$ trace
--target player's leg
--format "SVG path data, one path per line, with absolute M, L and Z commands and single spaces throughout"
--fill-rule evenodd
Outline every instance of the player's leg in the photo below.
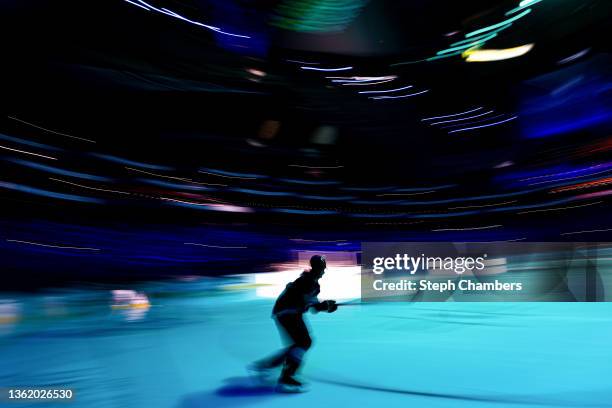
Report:
M 255 362 L 250 366 L 254 370 L 263 370 L 272 369 L 281 366 L 285 362 L 289 348 L 285 348 L 273 354 Z
M 289 392 L 298 392 L 302 391 L 302 384 L 295 379 L 295 375 L 302 363 L 305 354 L 311 346 L 312 342 L 308 329 L 303 320 L 301 315 L 293 315 L 293 316 L 279 320 L 293 341 L 293 345 L 288 348 L 285 363 L 279 381 L 279 385 L 282 391 Z
M 247 366 L 248 371 L 253 375 L 261 382 L 266 383 L 273 380 L 273 372 L 275 368 L 282 366 L 285 362 L 291 346 L 293 346 L 293 340 L 282 323 L 275 317 L 274 319 L 280 335 L 283 342 L 290 346 L 286 347 L 275 353 L 262 359 L 256 361 Z

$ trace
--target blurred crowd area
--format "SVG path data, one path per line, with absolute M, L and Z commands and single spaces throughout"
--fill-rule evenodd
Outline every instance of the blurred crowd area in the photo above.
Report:
M 267 1 L 199 1 L 127 0 L 88 3 L 29 0 L 2 4 L 2 30 L 12 39 L 2 51 L 0 118 L 0 248 L 7 276 L 35 276 L 41 283 L 76 274 L 84 278 L 125 277 L 253 272 L 291 258 L 296 250 L 358 251 L 361 241 L 604 241 L 610 237 L 609 206 L 612 160 L 609 28 L 610 4 L 605 1 L 550 0 L 441 2 L 289 0 Z

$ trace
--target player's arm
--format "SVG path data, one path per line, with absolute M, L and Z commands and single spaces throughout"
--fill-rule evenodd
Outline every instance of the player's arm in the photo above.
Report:
M 320 311 L 320 306 L 321 302 L 319 302 L 318 298 L 315 294 L 314 296 L 310 293 L 305 293 L 304 296 L 304 303 L 306 306 L 306 310 L 311 309 L 316 312 Z
M 318 312 L 325 311 L 329 313 L 334 312 L 337 308 L 337 303 L 333 300 L 327 300 L 320 302 L 317 296 L 313 293 L 318 293 L 318 288 L 314 287 L 309 283 L 305 283 L 303 280 L 296 285 L 296 289 L 302 294 L 305 307 L 306 310 L 311 310 L 316 313 Z
M 316 301 L 318 302 L 312 304 L 310 307 L 311 307 L 317 312 L 325 311 L 329 313 L 336 311 L 338 307 L 336 301 L 334 300 L 325 300 L 321 302 Z
M 312 296 L 311 301 L 311 306 L 315 313 L 320 312 L 326 312 L 331 313 L 337 310 L 338 307 L 335 300 L 329 300 L 319 301 L 317 296 Z M 318 289 L 317 292 L 318 294 Z

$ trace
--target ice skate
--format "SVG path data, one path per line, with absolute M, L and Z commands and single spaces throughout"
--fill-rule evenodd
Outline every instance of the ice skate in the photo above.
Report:
M 276 391 L 280 393 L 302 393 L 308 391 L 307 386 L 299 381 L 292 377 L 281 377 L 278 382 L 276 387 Z
M 251 378 L 259 385 L 274 385 L 275 381 L 275 373 L 276 371 L 274 367 L 265 366 L 259 363 L 255 362 L 247 366 L 247 370 Z

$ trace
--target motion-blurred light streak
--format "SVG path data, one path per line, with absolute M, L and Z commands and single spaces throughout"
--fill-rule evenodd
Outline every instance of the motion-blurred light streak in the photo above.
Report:
M 606 190 L 593 193 L 589 193 L 576 196 L 575 198 L 578 199 L 585 199 L 596 198 L 605 196 L 612 195 L 612 190 L 608 189 L 610 190 Z
M 564 187 L 556 188 L 550 192 L 555 193 L 569 191 L 588 188 L 605 186 L 612 183 L 612 177 L 609 177 L 596 180 L 592 180 L 582 183 L 572 185 Z
M 205 247 L 219 249 L 246 249 L 249 247 L 245 246 L 225 246 L 215 245 L 198 243 L 186 242 L 185 241 L 184 245 L 189 245 Z
M 259 174 L 232 172 L 222 170 L 206 168 L 207 169 L 201 169 L 198 171 L 199 173 L 222 177 L 238 179 L 250 179 L 265 178 L 266 176 Z
M 506 115 L 504 114 L 497 114 L 499 115 L 490 116 L 486 118 L 474 121 L 471 121 L 463 123 L 453 123 L 445 125 L 438 127 L 441 129 L 448 129 L 457 128 L 463 126 L 471 126 L 475 124 L 482 123 L 483 123 L 504 117 Z
M 597 202 L 591 203 L 578 205 L 562 207 L 551 208 L 547 209 L 543 209 L 531 210 L 519 212 L 516 214 L 525 214 L 529 213 L 542 212 L 557 211 L 569 209 L 580 208 L 599 204 L 603 203 L 603 201 L 599 201 Z
M 301 66 L 303 67 L 299 67 L 303 70 L 309 70 L 316 71 L 327 72 L 344 71 L 351 70 L 354 68 L 351 66 L 340 67 L 334 68 L 323 68 L 315 67 Z
M 488 213 L 506 212 L 525 209 L 538 208 L 560 204 L 568 203 L 574 201 L 571 197 L 562 199 L 544 202 L 529 204 L 511 206 L 507 207 L 497 208 L 492 208 L 482 211 Z
M 96 141 L 89 139 L 84 138 L 71 135 L 53 130 L 39 126 L 12 116 L 8 116 L 9 119 L 19 122 L 38 129 L 43 130 L 50 133 L 62 136 L 79 140 L 84 141 L 91 143 L 96 143 Z
M 475 227 L 451 228 L 446 228 L 432 229 L 433 232 L 457 231 L 463 231 L 482 230 L 493 229 L 502 227 L 504 226 L 500 224 L 496 224 L 494 225 Z
M 317 62 L 310 62 L 298 60 L 288 59 L 285 61 L 292 63 L 307 65 L 318 65 L 321 63 Z
M 184 189 L 182 190 L 205 191 L 211 191 L 215 189 L 207 186 L 193 185 L 183 184 L 168 182 L 160 180 L 146 179 L 138 179 L 145 183 L 162 187 L 171 188 L 179 190 Z
M 505 202 L 489 204 L 478 205 L 464 206 L 450 207 L 447 209 L 462 209 L 477 208 L 496 207 L 509 204 L 515 203 L 518 201 L 516 200 L 511 200 L 509 201 L 505 201 Z
M 290 241 L 298 242 L 315 243 L 334 243 L 345 242 L 347 241 L 343 239 L 339 240 L 316 240 L 312 239 L 296 238 L 289 238 Z
M 575 176 L 562 178 L 557 178 L 549 180 L 540 181 L 528 184 L 529 186 L 550 183 L 554 183 L 563 181 L 568 180 L 572 180 L 580 178 L 589 177 L 600 174 L 608 173 L 612 170 L 608 169 L 606 170 L 598 171 L 598 172 Z
M 576 77 L 556 88 L 550 92 L 550 95 L 554 97 L 561 95 L 578 84 L 582 82 L 585 78 L 585 77 L 581 75 L 577 77 Z
M 95 181 L 108 182 L 112 180 L 107 177 L 99 176 L 78 172 L 63 169 L 19 159 L 8 159 L 8 161 L 27 167 L 38 170 L 50 173 L 73 177 L 78 178 L 91 180 Z
M 344 167 L 343 165 L 329 166 L 314 166 L 308 165 L 294 164 L 290 164 L 289 167 L 294 167 L 312 169 L 339 169 Z
M 306 199 L 313 200 L 334 201 L 342 201 L 355 199 L 357 197 L 351 196 L 334 196 L 308 195 L 296 195 L 296 197 Z
M 148 11 L 152 11 L 149 8 L 141 4 L 134 2 L 130 0 L 123 0 L 135 6 L 139 7 Z
M 26 151 L 12 148 L 0 145 L 0 149 L 3 149 L 19 153 L 24 154 L 30 155 L 47 159 L 53 160 L 57 160 L 57 158 L 40 154 Z
M 225 204 L 210 204 L 209 207 L 214 211 L 226 212 L 239 213 L 252 213 L 255 211 L 251 208 L 242 206 Z
M 394 218 L 401 217 L 406 215 L 407 214 L 403 213 L 381 214 L 371 213 L 352 213 L 354 214 L 349 214 L 350 217 L 355 218 Z
M 378 194 L 376 195 L 380 197 L 389 196 L 411 196 L 418 195 L 429 194 L 435 192 L 435 190 L 430 190 L 428 191 L 417 192 L 409 193 L 388 193 Z
M 491 31 L 506 25 L 515 21 L 529 14 L 533 10 L 527 9 L 521 13 L 513 17 L 507 19 L 501 22 L 479 29 L 473 31 L 466 34 L 465 37 L 468 38 L 472 37 L 485 32 Z
M 395 75 L 391 75 L 389 76 L 353 76 L 349 77 L 343 76 L 327 76 L 326 79 L 331 79 L 333 80 L 344 81 L 365 82 L 376 81 L 391 79 L 395 79 L 398 77 Z
M 246 69 L 246 71 L 251 74 L 258 77 L 264 77 L 267 75 L 266 72 L 257 69 L 251 68 Z
M 52 151 L 61 151 L 62 149 L 52 146 L 31 141 L 10 136 L 0 133 L 0 140 L 3 140 L 18 144 L 20 144 Z
M 460 203 L 466 201 L 475 201 L 493 199 L 508 197 L 513 197 L 521 195 L 525 195 L 530 193 L 544 189 L 548 189 L 548 186 L 540 189 L 524 190 L 517 191 L 505 193 L 483 195 L 477 196 L 469 196 L 453 198 L 444 199 L 440 200 L 418 201 L 406 201 L 402 202 L 402 205 L 409 206 L 414 206 L 423 205 L 427 206 L 437 204 L 443 204 Z
M 435 122 L 430 122 L 429 125 L 434 125 L 448 123 L 462 121 L 472 119 L 483 116 L 487 115 L 494 112 L 494 110 L 489 110 L 489 111 L 472 116 L 468 116 L 463 118 L 453 119 Z
M 65 200 L 83 202 L 100 204 L 105 202 L 103 200 L 80 196 L 69 194 L 59 193 L 33 187 L 11 183 L 4 182 L 0 181 L 0 188 L 4 188 L 30 194 Z
M 535 45 L 531 43 L 520 46 L 504 49 L 472 49 L 466 50 L 462 55 L 466 60 L 468 62 L 486 62 L 503 60 L 515 58 L 522 56 L 529 52 Z
M 401 204 L 404 202 L 400 200 L 379 200 L 381 199 L 373 200 L 367 200 L 363 199 L 361 200 L 353 200 L 350 202 L 354 204 L 367 205 L 396 205 Z
M 341 183 L 341 182 L 333 180 L 307 180 L 293 179 L 281 178 L 277 180 L 284 182 L 293 184 L 314 185 L 336 185 Z
M 542 1 L 543 0 L 522 0 L 516 8 L 512 9 L 505 13 L 506 17 L 517 12 L 524 9 L 525 8 L 536 4 Z
M 63 183 L 82 188 L 98 191 L 115 193 L 127 195 L 131 194 L 132 193 L 122 191 L 100 188 L 87 186 L 63 180 L 50 177 L 49 179 L 54 181 Z
M 397 192 L 409 192 L 424 191 L 433 190 L 438 191 L 436 190 L 446 189 L 454 187 L 457 187 L 457 184 L 446 184 L 444 185 L 440 185 L 421 187 L 396 188 L 392 191 Z
M 336 80 L 332 80 L 332 82 L 338 82 L 343 86 L 369 86 L 382 84 L 387 83 L 393 81 L 393 79 L 386 79 L 388 80 L 383 80 L 374 82 L 368 81 L 348 81 Z
M 215 204 L 199 203 L 181 200 L 164 197 L 160 197 L 161 200 L 167 201 L 175 205 L 211 211 L 229 212 L 242 213 L 250 213 L 255 211 L 251 208 L 224 204 Z
M 347 191 L 375 192 L 382 191 L 387 191 L 393 189 L 393 187 L 391 186 L 384 186 L 380 187 L 341 187 L 342 190 Z
M 589 47 L 569 56 L 558 61 L 557 64 L 560 65 L 566 64 L 582 57 L 586 55 L 590 52 L 591 48 Z
M 591 166 L 585 168 L 581 168 L 573 170 L 556 173 L 550 173 L 542 175 L 533 176 L 525 178 L 519 179 L 519 181 L 528 181 L 538 179 L 547 178 L 572 174 L 586 172 L 593 169 L 598 169 L 602 167 L 612 167 L 612 162 L 607 162 L 609 163 L 604 163 Z
M 411 85 L 407 85 L 409 86 L 406 86 L 398 88 L 386 90 L 378 90 L 364 91 L 360 91 L 357 93 L 362 94 L 370 94 L 383 93 L 387 93 L 399 91 L 409 89 L 414 87 Z
M 490 40 L 497 37 L 498 33 L 511 27 L 513 22 L 523 17 L 529 13 L 532 9 L 528 9 L 516 16 L 507 19 L 499 23 L 470 32 L 465 35 L 465 39 L 452 43 L 449 48 L 438 51 L 435 56 L 420 60 L 405 62 L 391 64 L 391 66 L 398 66 L 408 64 L 412 64 L 425 61 L 429 62 L 452 57 L 464 54 L 465 50 L 476 50 L 485 44 Z
M 492 36 L 494 37 L 490 37 L 493 38 L 496 36 L 499 31 L 498 29 L 495 33 L 485 33 L 474 37 L 461 40 L 450 44 L 451 47 L 472 43 L 475 41 L 479 41 L 488 37 Z
M 197 21 L 191 20 L 175 12 L 165 8 L 160 9 L 166 14 L 179 19 L 195 25 L 210 29 L 215 32 L 225 35 L 242 38 L 252 38 L 249 36 L 243 35 L 226 32 L 217 27 L 210 26 Z
M 463 51 L 461 50 L 457 50 L 459 51 L 450 52 L 446 54 L 438 55 L 419 61 L 415 61 L 415 62 L 419 62 L 426 61 L 428 62 L 452 57 L 457 55 L 461 55 Z M 400 64 L 395 64 L 398 65 L 402 65 Z
M 422 119 L 420 120 L 423 121 L 427 121 L 437 119 L 452 117 L 455 117 L 467 114 L 483 109 L 483 107 L 478 107 L 476 108 L 462 112 L 453 114 L 438 116 L 430 117 Z
M 462 212 L 441 213 L 433 214 L 417 214 L 409 215 L 408 218 L 438 218 L 457 217 L 473 215 L 479 214 L 479 211 L 464 211 Z
M 420 95 L 428 92 L 431 90 L 427 89 L 429 90 L 425 90 L 418 92 L 409 94 L 394 96 L 383 96 L 369 97 L 369 99 L 379 100 L 382 99 L 399 99 Z
M 166 171 L 170 171 L 175 170 L 171 167 L 140 162 L 139 162 L 119 157 L 105 154 L 96 153 L 92 153 L 92 155 L 98 158 L 109 161 L 125 165 L 144 168 L 152 170 Z
M 485 36 L 481 39 L 475 41 L 471 41 L 443 50 L 439 51 L 436 55 L 441 55 L 456 51 L 474 47 L 476 47 L 483 44 L 487 41 L 497 36 L 497 32 L 489 35 Z
M 247 194 L 253 195 L 272 196 L 292 196 L 295 194 L 290 192 L 270 191 L 259 190 L 240 188 L 232 188 L 231 191 Z
M 515 164 L 513 161 L 507 160 L 508 161 L 504 161 L 494 166 L 495 169 L 499 169 L 507 167 L 512 166 Z
M 153 10 L 154 11 L 186 22 L 209 30 L 217 33 L 229 36 L 243 38 L 251 38 L 250 36 L 232 33 L 224 31 L 217 27 L 210 25 L 194 20 L 192 20 L 173 11 L 166 8 L 158 8 L 142 0 L 136 0 L 140 4 L 137 4 L 132 1 L 128 0 L 123 0 L 130 4 L 138 6 L 145 9 L 149 11 Z
M 191 179 L 173 176 L 169 176 L 150 172 L 126 166 L 125 168 L 128 170 L 153 176 L 163 178 L 175 180 L 178 180 L 191 183 L 194 183 Z M 205 183 L 196 183 L 197 184 L 207 184 Z
M 559 235 L 573 235 L 577 234 L 590 233 L 603 232 L 612 231 L 612 228 L 607 228 L 605 229 L 601 229 L 587 230 L 568 232 L 562 233 Z
M 100 251 L 100 249 L 98 248 L 83 247 L 71 246 L 58 245 L 46 244 L 34 242 L 26 241 L 11 239 L 6 239 L 7 242 L 11 242 L 31 245 L 45 247 L 60 249 L 82 250 L 89 251 Z
M 508 122 L 513 120 L 517 118 L 517 116 L 514 116 L 507 119 L 489 124 L 471 127 L 460 129 L 453 130 L 448 132 L 449 134 L 452 133 L 467 131 L 472 130 L 489 127 L 494 126 Z
M 338 212 L 337 211 L 329 210 L 302 210 L 294 209 L 278 208 L 280 209 L 275 209 L 271 211 L 291 214 L 312 215 L 329 215 L 338 214 Z

